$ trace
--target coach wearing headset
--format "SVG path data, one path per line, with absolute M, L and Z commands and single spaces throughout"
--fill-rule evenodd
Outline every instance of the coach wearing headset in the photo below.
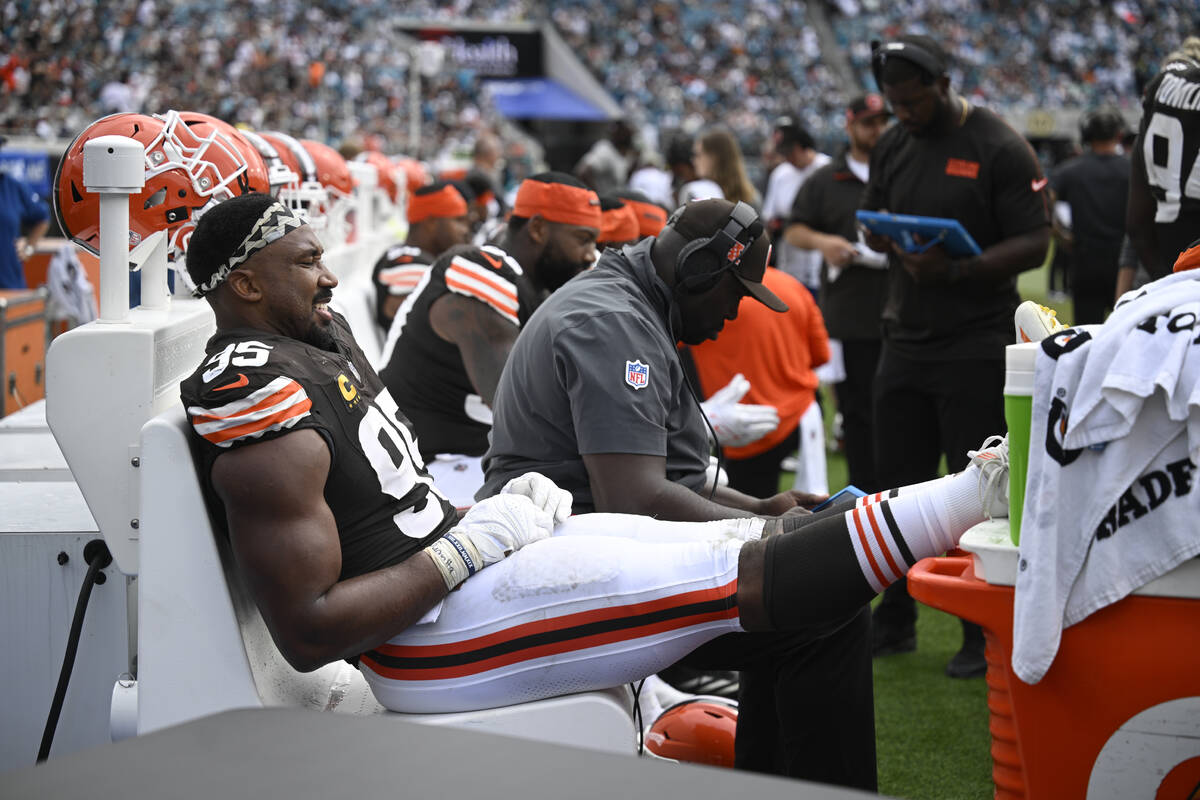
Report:
M 876 461 L 880 486 L 904 485 L 935 478 L 942 454 L 951 473 L 965 467 L 967 449 L 989 431 L 1003 430 L 1004 347 L 1014 341 L 1013 315 L 1019 302 L 1015 276 L 1042 263 L 1051 237 L 1044 178 L 1029 143 L 994 113 L 974 106 L 950 88 L 946 54 L 936 42 L 925 36 L 907 35 L 874 47 L 871 69 L 898 122 L 883 134 L 872 153 L 862 209 L 957 219 L 982 249 L 976 256 L 953 258 L 938 244 L 920 253 L 907 253 L 885 236 L 866 235 L 867 245 L 889 255 L 888 290 L 882 314 L 883 345 L 874 383 Z M 873 630 L 876 656 L 915 650 L 915 606 L 903 579 L 889 587 L 875 612 Z M 982 631 L 964 620 L 964 646 L 945 668 L 948 677 L 981 677 L 986 671 Z
M 645 514 L 668 520 L 698 521 L 804 512 L 803 505 L 817 499 L 792 490 L 759 500 L 725 487 L 705 491 L 705 471 L 710 457 L 709 432 L 678 358 L 677 341 L 694 344 L 716 337 L 746 295 L 779 312 L 788 307 L 761 283 L 771 244 L 757 215 L 748 204 L 715 200 L 694 201 L 678 210 L 658 236 L 603 253 L 595 268 L 564 285 L 531 316 L 510 354 L 496 392 L 491 446 L 484 460 L 486 479 L 480 498 L 497 493 L 510 478 L 534 469 L 573 493 L 575 510 Z M 816 636 L 788 636 L 785 644 L 763 642 L 752 669 L 744 670 L 735 764 L 740 768 L 868 789 L 875 788 L 873 709 L 867 609 L 862 608 Z M 684 663 L 698 668 L 721 664 L 722 638 L 695 651 Z

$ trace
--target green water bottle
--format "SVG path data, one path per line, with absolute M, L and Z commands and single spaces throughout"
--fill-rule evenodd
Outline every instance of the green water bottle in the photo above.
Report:
M 1006 378 L 1004 388 L 1004 404 L 1008 435 L 1009 459 L 1009 512 L 1010 536 L 1014 545 L 1019 544 L 1021 522 L 1029 457 L 1034 371 L 1039 343 L 1025 343 L 1006 346 Z

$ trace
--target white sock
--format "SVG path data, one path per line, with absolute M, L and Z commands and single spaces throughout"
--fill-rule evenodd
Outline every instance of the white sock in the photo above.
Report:
M 926 557 L 938 555 L 955 546 L 964 532 L 987 518 L 979 498 L 977 466 L 972 465 L 955 475 L 871 496 L 879 499 L 869 501 L 865 498 L 844 516 L 860 569 L 876 593 L 904 575 L 916 561 Z

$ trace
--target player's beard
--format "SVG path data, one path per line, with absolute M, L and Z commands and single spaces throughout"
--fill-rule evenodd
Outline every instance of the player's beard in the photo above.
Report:
M 551 241 L 543 252 L 537 263 L 536 269 L 539 282 L 550 292 L 555 291 L 586 268 L 588 264 L 570 260 L 566 254 Z
M 330 352 L 336 352 L 336 343 L 332 333 L 331 324 L 324 324 L 317 322 L 313 322 L 303 337 L 303 341 L 308 344 L 323 350 Z
M 336 343 L 333 336 L 332 321 L 326 322 L 316 317 L 315 313 L 310 320 L 310 324 L 300 339 L 310 345 L 331 352 L 336 352 Z M 328 303 L 332 298 L 332 292 L 314 299 L 314 303 Z

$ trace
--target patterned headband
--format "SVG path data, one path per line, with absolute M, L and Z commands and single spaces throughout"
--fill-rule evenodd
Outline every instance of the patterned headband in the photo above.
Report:
M 211 277 L 192 292 L 194 297 L 200 298 L 216 289 L 220 284 L 224 282 L 229 274 L 247 260 L 256 252 L 278 240 L 290 232 L 306 224 L 305 220 L 283 204 L 276 202 L 268 206 L 254 224 L 246 237 L 225 262 L 215 271 Z

